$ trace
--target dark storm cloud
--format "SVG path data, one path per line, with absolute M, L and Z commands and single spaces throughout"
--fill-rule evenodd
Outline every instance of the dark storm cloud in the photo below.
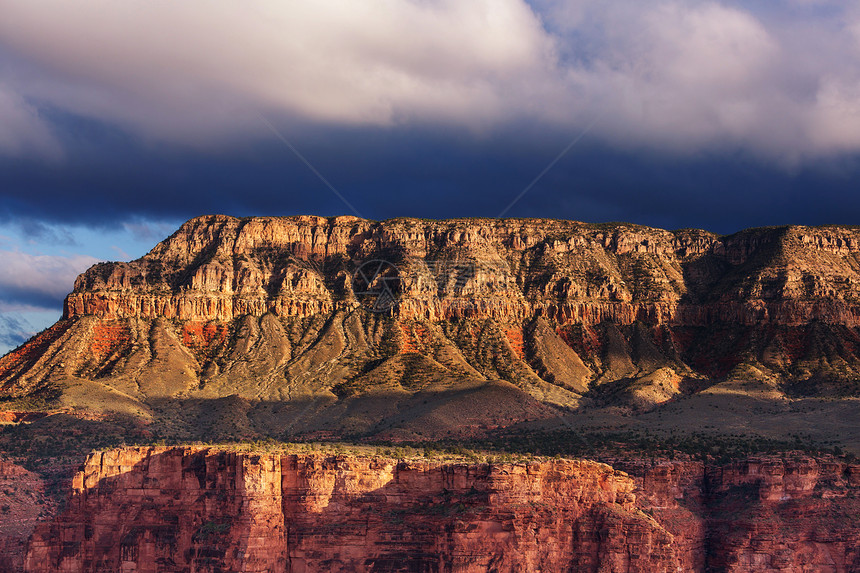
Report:
M 728 233 L 747 226 L 794 223 L 855 223 L 860 217 L 854 183 L 860 172 L 859 162 L 849 159 L 822 159 L 789 169 L 737 152 L 678 157 L 667 153 L 617 151 L 586 136 L 516 204 L 507 216 L 554 217 L 588 221 L 623 220 L 671 228 L 695 226 Z M 239 215 L 348 214 L 352 212 L 288 149 L 278 140 L 259 141 L 229 153 L 215 154 L 190 150 L 161 152 L 128 142 L 95 159 L 87 156 L 45 169 L 40 161 L 8 161 L 0 170 L 4 218 L 47 219 L 59 223 L 85 223 L 95 226 L 126 224 L 129 213 L 152 220 L 182 219 L 213 212 Z M 432 217 L 497 216 L 576 134 L 520 127 L 488 137 L 464 137 L 456 131 L 383 130 L 376 128 L 325 131 L 292 142 L 363 216 L 376 219 L 404 216 Z M 136 229 L 156 241 L 171 232 L 164 227 Z
M 71 289 L 72 283 L 66 285 L 66 292 L 61 294 L 57 292 L 47 292 L 43 290 L 33 290 L 25 287 L 11 286 L 4 285 L 0 286 L 0 300 L 12 307 L 43 310 L 62 308 L 65 296 Z
M 29 242 L 49 243 L 55 245 L 75 246 L 78 244 L 74 236 L 68 229 L 56 228 L 36 219 L 28 217 L 18 217 L 15 221 L 15 225 L 24 239 Z

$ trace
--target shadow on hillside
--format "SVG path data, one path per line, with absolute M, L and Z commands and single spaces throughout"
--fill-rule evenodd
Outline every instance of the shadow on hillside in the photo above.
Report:
M 337 441 L 427 443 L 490 439 L 500 436 L 556 430 L 576 434 L 629 434 L 632 438 L 704 435 L 773 440 L 795 447 L 818 449 L 840 448 L 860 455 L 860 399 L 832 400 L 817 398 L 790 401 L 765 392 L 762 384 L 746 393 L 724 384 L 713 385 L 705 392 L 676 398 L 644 413 L 627 407 L 609 406 L 562 410 L 540 402 L 513 385 L 503 382 L 489 382 L 451 390 L 414 393 L 388 391 L 336 399 L 332 397 L 311 397 L 284 402 L 248 400 L 235 395 L 216 399 L 172 399 L 150 400 L 151 421 L 120 414 L 99 420 L 83 419 L 64 412 L 27 423 L 0 427 L 0 450 L 37 472 L 54 457 L 82 459 L 91 450 L 127 444 L 202 442 L 215 443 L 270 439 L 278 441 Z
M 288 441 L 304 437 L 323 439 L 357 439 L 386 436 L 396 439 L 424 440 L 480 434 L 490 429 L 505 427 L 528 420 L 548 420 L 558 415 L 558 411 L 543 404 L 511 384 L 496 381 L 470 384 L 458 388 L 410 393 L 394 390 L 380 391 L 337 399 L 331 396 L 308 397 L 289 401 L 252 401 L 235 395 L 216 399 L 159 399 L 146 402 L 154 414 L 153 430 L 159 437 L 219 441 L 266 437 Z
M 144 420 L 123 414 L 110 415 L 97 419 L 89 419 L 65 412 L 60 412 L 42 416 L 30 422 L 0 426 L 0 452 L 23 460 L 23 465 L 32 471 L 40 472 L 44 469 L 43 462 L 53 458 L 82 458 L 93 450 L 151 439 L 152 433 Z

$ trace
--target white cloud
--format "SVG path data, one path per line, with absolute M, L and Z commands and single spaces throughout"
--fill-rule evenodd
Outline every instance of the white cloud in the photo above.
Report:
M 801 7 L 775 6 L 754 13 L 743 4 L 693 0 L 644 0 L 635 4 L 613 0 L 585 0 L 575 3 L 547 0 L 543 5 L 559 35 L 577 39 L 567 47 L 569 82 L 586 100 L 600 102 L 591 107 L 590 114 L 605 113 L 598 131 L 618 144 L 672 149 L 681 152 L 696 152 L 709 147 L 738 147 L 786 162 L 831 152 L 860 150 L 860 140 L 850 132 L 854 123 L 852 105 L 860 100 L 843 82 L 857 75 L 859 58 L 845 49 L 853 44 L 850 9 L 816 19 L 816 11 L 822 3 L 798 3 Z M 830 85 L 835 79 L 844 87 L 836 95 Z
M 754 10 L 746 4 L 695 0 L 644 0 L 634 3 L 617 0 L 537 0 L 535 10 L 523 0 L 322 0 L 313 3 L 195 0 L 136 3 L 90 0 L 71 3 L 64 0 L 1 0 L 0 41 L 28 71 L 7 79 L 17 95 L 15 117 L 35 117 L 23 101 L 41 101 L 65 110 L 110 121 L 150 137 L 198 144 L 265 133 L 254 110 L 287 116 L 304 122 L 384 126 L 443 122 L 477 129 L 527 118 L 575 130 L 602 114 L 592 133 L 618 144 L 691 150 L 731 144 L 772 156 L 794 157 L 860 149 L 856 117 L 860 55 L 855 10 L 833 2 L 799 0 Z
M 823 78 L 817 95 L 812 124 L 812 135 L 818 146 L 826 150 L 841 151 L 850 151 L 860 148 L 860 81 L 849 81 L 842 78 L 831 78 Z
M 460 122 L 482 122 L 506 112 L 502 87 L 516 91 L 528 90 L 529 75 L 552 63 L 553 42 L 542 29 L 538 18 L 522 0 L 498 0 L 417 2 L 402 0 L 322 0 L 314 3 L 242 2 L 230 0 L 130 3 L 123 2 L 46 0 L 38 2 L 6 1 L 0 27 L 0 40 L 49 71 L 50 80 L 31 86 L 41 98 L 55 100 L 60 93 L 63 105 L 77 112 L 105 117 L 160 135 L 179 137 L 189 132 L 241 128 L 244 122 L 255 121 L 254 107 L 286 112 L 313 121 L 383 125 L 410 120 L 445 119 Z
M 95 257 L 84 255 L 61 256 L 57 255 L 34 255 L 18 251 L 0 250 L 0 310 L 44 308 L 54 301 L 60 302 L 72 289 L 77 276 L 98 261 Z
M 683 146 L 705 144 L 716 138 L 742 139 L 754 135 L 763 112 L 764 96 L 769 90 L 768 76 L 779 49 L 761 24 L 748 14 L 738 10 L 711 3 L 691 7 L 680 3 L 667 3 L 643 9 L 635 20 L 626 18 L 611 22 L 615 28 L 611 31 L 618 39 L 596 63 L 572 68 L 571 79 L 585 92 L 589 91 L 609 115 L 604 123 L 615 137 L 640 142 Z

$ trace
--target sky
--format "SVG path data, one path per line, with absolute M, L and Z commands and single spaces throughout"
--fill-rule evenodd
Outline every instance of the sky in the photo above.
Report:
M 801 0 L 726 2 L 690 0 L 320 0 L 313 2 L 214 0 L 119 2 L 112 0 L 0 0 L 0 354 L 56 321 L 76 276 L 97 261 L 139 258 L 188 218 L 211 213 L 238 215 L 352 214 L 378 220 L 394 217 L 551 217 L 593 222 L 626 221 L 669 229 L 695 227 L 726 234 L 757 225 L 860 224 L 860 19 L 860 1 Z

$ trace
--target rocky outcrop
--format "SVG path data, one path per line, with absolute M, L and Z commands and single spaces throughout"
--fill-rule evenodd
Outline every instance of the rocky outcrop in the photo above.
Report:
M 493 414 L 475 423 L 489 428 L 554 415 L 545 409 L 607 402 L 636 411 L 653 409 L 713 380 L 758 378 L 794 395 L 860 396 L 860 231 L 834 227 L 789 227 L 754 229 L 723 237 L 697 230 L 666 231 L 627 224 L 591 225 L 569 221 L 468 219 L 441 221 L 404 219 L 376 222 L 350 217 L 235 218 L 209 215 L 190 220 L 141 259 L 127 263 L 99 263 L 78 278 L 61 321 L 0 360 L 0 397 L 36 398 L 58 407 L 156 419 L 168 400 L 244 400 L 246 404 L 275 404 L 256 420 L 297 433 L 330 431 L 361 435 L 389 432 L 387 419 L 404 410 L 423 418 L 424 429 L 401 430 L 414 437 L 442 435 L 451 429 L 446 416 L 421 412 L 423 401 L 439 406 L 478 387 Z M 326 409 L 338 427 L 321 428 L 312 414 Z M 516 401 L 497 391 L 502 388 L 521 394 Z M 260 422 L 242 421 L 232 427 L 259 427 Z
M 797 227 L 754 229 L 724 238 L 698 230 L 667 231 L 631 225 L 589 225 L 567 221 L 478 219 L 439 221 L 400 219 L 379 223 L 348 217 L 237 218 L 212 216 L 192 219 L 138 262 L 99 264 L 80 277 L 66 303 L 65 316 L 95 315 L 104 318 L 167 318 L 228 321 L 246 315 L 309 316 L 355 305 L 351 276 L 360 262 L 381 259 L 399 266 L 399 316 L 432 320 L 467 317 L 519 322 L 539 314 L 555 322 L 593 325 L 605 321 L 628 325 L 638 320 L 656 324 L 705 325 L 718 320 L 796 325 L 815 319 L 857 327 L 860 275 L 854 266 L 860 235 L 850 229 Z
M 92 454 L 75 479 L 68 507 L 53 523 L 40 526 L 29 541 L 27 571 L 322 571 L 673 571 L 850 572 L 860 567 L 860 527 L 855 518 L 860 507 L 860 467 L 834 459 L 802 456 L 749 458 L 724 465 L 688 460 L 618 459 L 629 475 L 595 462 L 563 460 L 522 463 L 468 464 L 339 455 L 223 451 L 216 448 L 129 448 Z
M 40 476 L 11 461 L 0 457 L 0 573 L 19 573 L 24 560 L 27 541 L 38 523 L 48 521 L 55 511 L 56 503 L 46 492 L 46 483 Z
M 617 465 L 636 475 L 637 505 L 673 534 L 675 550 L 684 571 L 766 572 L 850 572 L 860 570 L 860 525 L 852 516 L 860 515 L 860 466 L 829 458 L 817 458 L 802 455 L 750 457 L 725 464 L 705 464 L 699 461 L 661 461 L 656 463 L 639 460 L 621 460 Z
M 671 535 L 635 507 L 632 479 L 600 463 L 564 460 L 521 464 L 461 464 L 340 456 L 241 453 L 195 448 L 113 450 L 92 455 L 74 480 L 72 496 L 65 511 L 54 523 L 39 528 L 30 540 L 25 570 L 38 572 L 63 571 L 382 571 L 677 571 Z
M 850 572 L 860 570 L 860 524 L 850 516 L 860 515 L 860 466 L 850 466 L 837 461 L 797 457 L 792 459 L 757 458 L 737 461 L 708 473 L 708 482 L 713 488 L 710 505 L 714 514 L 710 523 L 712 536 L 720 540 L 713 544 L 709 562 L 714 569 L 738 573 L 746 571 Z
M 61 412 L 70 420 L 107 421 L 167 440 L 316 437 L 419 441 L 488 436 L 501 429 L 612 424 L 677 418 L 680 432 L 702 425 L 688 406 L 695 403 L 733 417 L 732 431 L 746 431 L 745 416 L 761 417 L 769 435 L 788 438 L 816 405 L 786 398 L 804 395 L 859 396 L 860 384 L 860 231 L 839 227 L 754 229 L 723 237 L 696 230 L 665 231 L 626 224 L 597 225 L 541 220 L 368 221 L 350 217 L 235 218 L 211 215 L 191 220 L 138 261 L 98 264 L 78 278 L 61 321 L 0 359 L 0 422 L 8 431 L 39 427 L 43 437 L 64 422 L 57 415 L 37 420 L 31 410 Z M 688 460 L 616 460 L 613 468 L 589 462 L 547 461 L 528 464 L 464 464 L 195 448 L 142 448 L 96 453 L 86 462 L 64 513 L 29 537 L 26 566 L 29 571 L 403 570 L 764 571 L 858 571 L 858 468 L 834 459 L 797 456 L 751 458 L 726 464 Z M 50 511 L 24 502 L 29 494 L 13 492 L 14 531 L 0 530 L 0 570 L 23 567 L 23 540 Z M 845 408 L 821 408 L 822 416 L 843 416 L 817 434 L 834 441 L 853 414 L 851 399 Z M 37 500 L 43 496 L 36 474 L 24 473 L 2 483 L 26 483 Z M 785 431 L 767 422 L 780 411 Z

